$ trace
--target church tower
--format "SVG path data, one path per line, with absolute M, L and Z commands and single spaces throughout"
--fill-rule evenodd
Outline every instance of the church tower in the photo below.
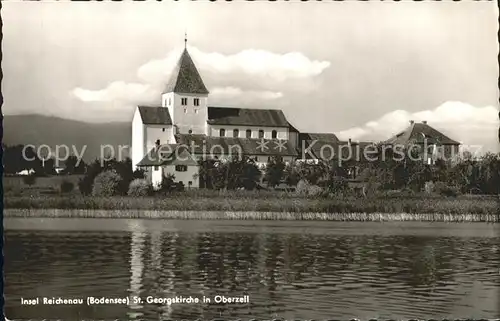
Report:
M 174 128 L 174 134 L 207 134 L 208 105 L 208 96 L 209 92 L 205 86 L 201 77 L 194 63 L 185 46 L 181 56 L 162 95 L 162 107 L 168 108 Z M 185 44 L 187 43 L 187 39 L 185 39 Z

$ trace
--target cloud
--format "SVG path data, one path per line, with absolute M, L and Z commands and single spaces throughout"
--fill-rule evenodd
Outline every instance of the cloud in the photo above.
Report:
M 122 102 L 139 103 L 151 100 L 156 95 L 157 91 L 151 85 L 138 83 L 128 83 L 121 81 L 117 81 L 109 84 L 106 88 L 98 90 L 92 90 L 80 88 L 78 87 L 72 90 L 72 94 L 79 99 L 85 102 Z
M 220 53 L 206 53 L 196 48 L 190 48 L 193 58 L 199 63 L 200 69 L 204 69 L 218 74 L 241 73 L 253 77 L 265 77 L 281 82 L 290 79 L 315 77 L 320 74 L 331 65 L 329 61 L 323 61 L 311 60 L 300 52 L 293 52 L 282 54 L 278 54 L 263 50 L 250 49 L 231 55 L 224 55 Z
M 232 98 L 247 102 L 282 98 L 287 85 L 286 81 L 290 79 L 290 85 L 297 86 L 297 81 L 302 82 L 304 88 L 311 88 L 309 80 L 318 75 L 330 66 L 330 62 L 313 60 L 298 52 L 278 54 L 263 50 L 249 49 L 230 55 L 204 52 L 194 47 L 189 47 L 189 51 L 198 68 L 203 75 L 213 98 L 217 101 Z M 139 103 L 153 103 L 158 100 L 165 85 L 180 56 L 181 49 L 174 49 L 165 58 L 152 60 L 138 68 L 137 75 L 139 82 L 131 83 L 120 81 L 111 82 L 105 89 L 93 90 L 82 88 L 76 88 L 72 90 L 73 96 L 85 102 L 110 102 L 115 101 L 122 102 L 132 105 Z M 274 83 L 273 88 L 279 88 L 284 90 L 272 90 L 261 88 L 264 84 Z M 233 84 L 228 86 L 225 82 Z
M 244 91 L 240 88 L 236 87 L 217 87 L 211 90 L 211 96 L 218 100 L 222 99 L 235 98 L 242 96 L 244 96 L 255 99 L 270 100 L 278 99 L 284 96 L 281 92 L 265 91 L 253 91 L 255 90 Z
M 407 127 L 410 120 L 419 121 L 426 120 L 429 125 L 433 127 L 466 146 L 482 146 L 482 150 L 499 151 L 498 134 L 498 108 L 492 106 L 480 107 L 476 107 L 466 103 L 454 101 L 449 101 L 432 110 L 428 110 L 412 113 L 402 110 L 393 111 L 384 115 L 377 120 L 371 121 L 362 126 L 352 128 L 339 132 L 338 135 L 341 139 L 370 140 L 378 141 L 387 139 L 392 136 L 403 130 Z

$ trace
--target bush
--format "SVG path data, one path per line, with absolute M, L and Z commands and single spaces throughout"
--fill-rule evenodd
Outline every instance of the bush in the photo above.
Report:
M 66 180 L 64 180 L 60 185 L 60 189 L 61 193 L 68 193 L 72 192 L 74 188 L 74 184 L 73 183 Z
M 180 192 L 181 192 L 185 190 L 185 186 L 183 182 L 179 182 L 177 183 L 176 183 L 175 187 L 175 191 Z
M 380 195 L 384 197 L 396 198 L 403 197 L 411 197 L 416 195 L 415 191 L 413 189 L 409 188 L 402 188 L 404 189 L 391 190 L 387 190 L 382 192 Z
M 314 185 L 310 185 L 307 191 L 307 196 L 315 197 L 319 196 L 323 196 L 324 194 L 324 190 L 320 186 Z
M 136 169 L 133 173 L 132 175 L 134 179 L 145 179 L 145 171 L 142 169 Z
M 417 195 L 417 193 L 414 189 L 409 187 L 406 187 L 400 190 L 400 196 L 405 197 L 411 197 Z
M 162 177 L 162 181 L 160 185 L 160 191 L 163 192 L 170 192 L 176 189 L 175 179 L 175 175 L 171 174 L 167 174 Z
M 297 184 L 296 189 L 296 193 L 302 195 L 307 195 L 309 187 L 311 186 L 310 184 L 307 180 L 301 179 Z
M 329 193 L 319 186 L 310 184 L 307 180 L 300 180 L 297 185 L 296 192 L 297 194 L 305 196 L 309 196 L 313 197 L 320 196 L 328 195 Z
M 19 186 L 14 187 L 10 186 L 5 186 L 4 189 L 4 195 L 7 196 L 14 196 L 19 197 L 17 196 L 22 196 L 22 187 L 17 187 Z
M 119 190 L 119 186 L 122 179 L 119 174 L 112 170 L 102 172 L 95 177 L 92 189 L 92 196 L 112 196 L 118 194 Z
M 345 194 L 348 190 L 349 188 L 348 183 L 346 179 L 342 177 L 335 176 L 328 180 L 325 187 L 329 190 L 329 192 L 336 194 Z
M 435 183 L 435 191 L 440 195 L 450 197 L 455 197 L 459 195 L 460 193 L 459 188 L 455 186 L 450 186 L 443 182 L 439 182 Z
M 143 179 L 134 179 L 130 184 L 129 186 L 128 195 L 138 197 L 151 195 L 152 191 L 152 187 L 147 180 Z
M 435 189 L 435 185 L 433 181 L 429 181 L 425 183 L 424 188 L 424 189 L 427 194 L 431 194 L 434 193 Z
M 23 183 L 30 186 L 34 185 L 36 182 L 36 176 L 34 174 L 30 174 L 23 177 Z

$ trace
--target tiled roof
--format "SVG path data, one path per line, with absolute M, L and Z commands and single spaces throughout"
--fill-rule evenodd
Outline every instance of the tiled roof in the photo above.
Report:
M 138 107 L 143 124 L 153 124 L 172 125 L 172 121 L 167 108 L 163 107 L 152 107 L 140 106 Z
M 274 139 L 264 139 L 265 147 L 261 148 L 261 139 L 242 138 L 222 137 L 214 137 L 202 135 L 193 135 L 179 134 L 175 136 L 178 144 L 182 144 L 188 146 L 188 149 L 195 154 L 202 155 L 204 154 L 209 155 L 220 155 L 239 154 L 240 152 L 247 156 L 254 155 L 281 156 L 298 156 L 297 152 L 289 141 L 281 141 Z
M 382 143 L 394 145 L 397 144 L 405 145 L 411 143 L 424 143 L 424 134 L 428 144 L 432 144 L 437 142 L 441 144 L 448 145 L 459 145 L 460 143 L 452 139 L 425 123 L 413 123 L 407 128 L 403 131 Z
M 306 159 L 312 159 L 314 158 L 327 161 L 331 160 L 335 160 L 340 157 L 344 160 L 362 161 L 366 158 L 364 150 L 369 146 L 374 146 L 374 143 L 370 142 L 355 142 L 339 141 L 335 142 L 327 141 L 309 140 L 305 140 L 305 148 L 300 155 L 301 159 L 304 155 Z M 367 152 L 369 156 L 369 152 L 376 149 L 372 149 Z
M 335 134 L 331 133 L 300 133 L 299 135 L 299 139 L 300 141 L 305 140 L 312 140 L 328 142 L 339 142 L 339 140 Z
M 299 130 L 295 128 L 292 124 L 288 122 L 289 132 L 292 132 L 299 133 Z
M 164 93 L 171 92 L 179 93 L 196 94 L 207 94 L 209 93 L 203 82 L 203 81 L 196 67 L 187 50 L 185 48 L 179 60 L 165 89 Z
M 247 126 L 279 127 L 289 127 L 289 124 L 284 114 L 281 110 L 267 109 L 254 109 L 240 108 L 218 107 L 208 107 L 208 123 L 212 125 L 224 125 Z
M 136 165 L 140 167 L 145 166 L 153 166 L 176 165 L 182 165 L 193 166 L 197 165 L 197 163 L 186 148 L 177 144 L 164 144 L 150 150 L 146 156 Z

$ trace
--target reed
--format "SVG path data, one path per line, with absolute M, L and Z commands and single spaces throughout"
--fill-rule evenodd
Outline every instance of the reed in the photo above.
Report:
M 303 213 L 291 212 L 263 212 L 253 211 L 243 212 L 221 211 L 206 211 L 144 210 L 104 210 L 82 209 L 63 210 L 59 209 L 9 209 L 5 211 L 5 217 L 22 217 L 26 218 L 33 217 L 56 218 L 110 218 L 133 219 L 163 219 L 198 220 L 279 220 L 292 221 L 296 220 L 305 221 L 346 221 L 369 222 L 405 221 L 438 222 L 481 222 L 498 223 L 499 219 L 498 215 L 492 214 L 454 214 L 422 213 L 418 214 L 412 213 L 330 213 L 308 212 Z
M 278 213 L 282 216 L 286 213 L 293 213 L 299 217 L 312 213 L 316 213 L 320 216 L 329 213 L 341 214 L 349 220 L 354 220 L 348 215 L 364 215 L 382 213 L 397 215 L 417 215 L 428 215 L 432 214 L 441 215 L 499 215 L 499 201 L 494 198 L 450 198 L 402 197 L 398 198 L 378 197 L 362 199 L 353 197 L 333 198 L 313 198 L 284 196 L 280 197 L 272 194 L 262 194 L 258 197 L 254 193 L 203 195 L 194 196 L 187 193 L 183 193 L 159 197 L 87 197 L 75 195 L 63 196 L 54 196 L 50 195 L 30 197 L 25 196 L 15 197 L 6 197 L 4 201 L 5 209 L 43 209 L 114 210 L 118 211 L 131 210 L 197 212 L 213 212 Z M 357 220 L 361 220 L 365 216 L 360 216 Z

